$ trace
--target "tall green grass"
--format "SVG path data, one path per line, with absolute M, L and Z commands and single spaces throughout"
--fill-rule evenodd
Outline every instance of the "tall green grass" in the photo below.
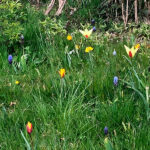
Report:
M 7 46 L 1 46 L 0 59 L 0 123 L 0 147 L 2 150 L 11 149 L 27 149 L 27 141 L 32 149 L 32 142 L 34 149 L 62 149 L 66 150 L 75 149 L 105 149 L 104 140 L 106 137 L 104 134 L 104 127 L 107 126 L 109 130 L 109 134 L 107 136 L 111 142 L 114 150 L 133 149 L 137 149 L 148 150 L 150 142 L 150 134 L 148 125 L 149 121 L 147 114 L 149 105 L 145 105 L 143 100 L 148 100 L 148 95 L 145 91 L 145 87 L 150 85 L 148 68 L 149 66 L 149 51 L 143 46 L 132 60 L 132 66 L 126 57 L 128 57 L 123 46 L 126 42 L 129 46 L 128 41 L 111 42 L 104 35 L 104 33 L 94 33 L 91 37 L 91 41 L 85 41 L 81 34 L 76 31 L 73 32 L 73 41 L 66 41 L 67 34 L 59 34 L 51 35 L 51 33 L 46 34 L 42 32 L 38 21 L 41 17 L 29 10 L 28 16 L 28 20 L 24 26 L 25 44 L 12 54 L 14 58 L 13 65 L 9 65 L 7 59 L 8 55 Z M 29 120 L 33 124 L 32 141 L 26 130 L 26 125 Z M 73 50 L 75 44 L 79 44 L 82 40 L 81 47 L 78 51 L 78 53 L 74 53 L 68 56 L 69 51 Z M 60 68 L 66 68 L 66 74 L 62 80 L 58 73 Z M 91 46 L 95 49 L 89 53 L 90 55 L 84 52 L 86 46 Z M 114 76 L 118 76 L 119 80 L 118 86 L 113 86 L 113 80 Z M 21 57 L 27 53 L 24 65 L 21 62 Z M 114 49 L 116 49 L 117 55 L 113 56 Z M 19 85 L 14 84 L 16 80 L 20 81 Z M 16 104 L 10 105 L 12 101 Z M 145 97 L 142 99 L 141 93 Z M 143 87 L 143 82 L 145 86 Z

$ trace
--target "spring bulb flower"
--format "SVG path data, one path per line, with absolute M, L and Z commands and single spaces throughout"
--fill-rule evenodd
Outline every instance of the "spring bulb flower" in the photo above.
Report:
M 115 76 L 113 82 L 116 87 L 118 84 L 118 78 L 119 77 Z
M 91 25 L 95 25 L 95 20 L 93 18 L 91 21 Z
M 86 47 L 85 52 L 88 53 L 94 49 L 91 47 Z
M 93 29 L 89 30 L 85 29 L 84 31 L 80 30 L 79 30 L 82 35 L 86 38 L 89 38 L 92 33 Z
M 96 27 L 94 25 L 93 30 L 94 33 L 96 31 Z
M 32 123 L 28 122 L 26 126 L 26 127 L 28 134 L 31 134 L 32 130 Z
M 10 55 L 9 54 L 8 59 L 9 64 L 12 64 L 13 58 L 13 57 L 14 56 Z
M 140 47 L 140 44 L 136 44 L 136 45 L 131 48 L 130 48 L 125 45 L 124 46 L 126 50 L 126 51 L 130 58 L 133 58 Z
M 17 79 L 15 82 L 16 85 L 19 85 L 20 83 Z
M 60 77 L 63 78 L 64 78 L 65 75 L 65 71 L 66 72 L 64 68 L 63 68 L 59 70 Z
M 71 41 L 72 40 L 72 36 L 70 35 L 68 35 L 67 38 L 68 41 Z
M 116 57 L 116 53 L 117 54 L 115 50 L 113 52 L 114 57 L 115 55 Z
M 104 129 L 104 134 L 107 135 L 108 133 L 108 129 L 107 125 Z

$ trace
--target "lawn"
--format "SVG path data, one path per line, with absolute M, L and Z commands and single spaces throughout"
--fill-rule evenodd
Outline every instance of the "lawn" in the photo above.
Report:
M 23 26 L 22 38 L 16 43 L 10 46 L 5 42 L 0 44 L 0 150 L 22 150 L 26 149 L 43 150 L 92 150 L 112 150 L 150 150 L 150 130 L 149 126 L 150 112 L 149 104 L 150 66 L 150 50 L 146 43 L 150 40 L 146 37 L 141 41 L 136 35 L 130 31 L 122 35 L 111 37 L 111 34 L 101 31 L 99 22 L 95 22 L 96 27 L 94 31 L 90 21 L 83 25 L 73 27 L 67 31 L 64 28 L 64 23 L 58 20 L 48 18 L 44 20 L 40 12 L 32 12 L 29 8 L 27 13 L 25 10 L 26 22 Z M 32 131 L 27 130 L 27 124 L 29 121 L 32 125 Z M 91 33 L 84 33 L 79 30 L 91 29 Z M 124 45 L 130 48 L 129 51 Z

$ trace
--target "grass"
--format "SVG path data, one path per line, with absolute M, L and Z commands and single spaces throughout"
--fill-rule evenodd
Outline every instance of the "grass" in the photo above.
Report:
M 21 134 L 21 130 L 31 147 L 33 144 L 34 149 L 55 149 L 57 150 L 62 149 L 66 150 L 75 149 L 105 149 L 104 142 L 105 137 L 104 132 L 104 127 L 107 126 L 109 130 L 109 134 L 107 136 L 111 142 L 115 150 L 129 150 L 133 149 L 148 150 L 150 143 L 149 121 L 147 118 L 148 109 L 139 93 L 140 92 L 146 100 L 145 87 L 150 85 L 149 72 L 148 73 L 150 51 L 142 45 L 139 51 L 132 60 L 129 59 L 124 48 L 124 44 L 131 45 L 129 41 L 109 41 L 107 37 L 102 33 L 93 33 L 88 41 L 84 39 L 77 29 L 73 29 L 72 33 L 73 37 L 73 41 L 66 41 L 67 34 L 57 34 L 53 35 L 50 33 L 43 33 L 36 20 L 37 18 L 30 14 L 29 20 L 24 26 L 25 46 L 18 46 L 13 54 L 14 60 L 13 64 L 9 65 L 7 60 L 9 52 L 6 45 L 1 45 L 0 60 L 0 123 L 0 147 L 2 150 L 11 149 L 26 149 L 27 146 Z M 29 120 L 33 124 L 32 141 L 26 130 L 26 125 Z M 80 48 L 77 53 L 72 53 L 69 58 L 68 52 L 74 49 L 75 44 L 80 44 Z M 66 68 L 66 74 L 62 80 L 58 73 L 60 68 Z M 95 49 L 89 53 L 84 52 L 86 46 L 91 46 Z M 114 76 L 118 76 L 119 80 L 118 86 L 114 86 L 113 81 Z M 112 53 L 115 48 L 117 55 L 114 57 Z M 14 84 L 17 79 L 21 83 L 18 85 Z M 27 53 L 27 61 L 22 56 Z M 30 27 L 30 24 L 33 16 L 35 18 Z M 10 105 L 12 101 L 15 105 Z

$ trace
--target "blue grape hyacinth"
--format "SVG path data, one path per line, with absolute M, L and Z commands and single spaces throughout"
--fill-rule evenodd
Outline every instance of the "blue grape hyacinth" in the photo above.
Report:
M 104 129 L 104 134 L 107 135 L 108 133 L 108 129 L 107 125 Z
M 119 77 L 115 76 L 113 82 L 116 87 L 118 84 L 118 78 Z
M 113 52 L 114 57 L 115 55 L 116 57 L 116 53 L 117 54 L 115 50 Z
M 96 31 L 96 27 L 94 25 L 93 30 L 94 33 Z
M 8 59 L 9 64 L 12 64 L 13 58 L 13 57 L 14 56 L 10 55 L 9 54 Z
M 93 25 L 95 25 L 95 20 L 93 18 L 91 21 L 92 26 Z

